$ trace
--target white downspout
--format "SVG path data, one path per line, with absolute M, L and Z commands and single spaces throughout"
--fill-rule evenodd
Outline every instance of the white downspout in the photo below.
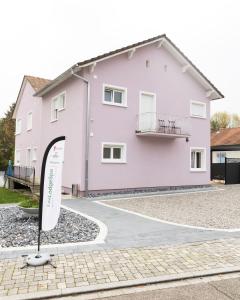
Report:
M 90 129 L 90 85 L 89 81 L 85 78 L 77 74 L 76 75 L 72 69 L 72 75 L 81 80 L 87 84 L 87 98 L 86 117 L 86 124 L 85 138 L 86 136 L 85 143 L 85 176 L 84 180 L 85 184 L 85 197 L 88 197 L 88 191 L 89 171 L 89 147 Z

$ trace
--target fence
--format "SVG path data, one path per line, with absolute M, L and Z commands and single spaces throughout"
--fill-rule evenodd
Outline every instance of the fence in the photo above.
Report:
M 240 182 L 240 159 L 238 158 L 225 158 L 225 163 L 212 163 L 211 166 L 211 179 L 225 180 L 225 184 L 239 184 Z
M 13 171 L 11 177 L 19 179 L 24 181 L 28 183 L 31 183 L 34 187 L 35 181 L 35 169 L 34 167 L 22 166 L 13 166 Z

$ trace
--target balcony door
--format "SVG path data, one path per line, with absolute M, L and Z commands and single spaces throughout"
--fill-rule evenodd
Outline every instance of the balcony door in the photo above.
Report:
M 139 130 L 142 131 L 154 131 L 156 128 L 156 95 L 152 93 L 142 92 L 140 92 L 139 115 Z

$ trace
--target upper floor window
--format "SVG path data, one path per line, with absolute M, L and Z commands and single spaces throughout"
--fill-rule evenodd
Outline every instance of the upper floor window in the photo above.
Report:
M 29 112 L 27 116 L 27 130 L 31 130 L 32 128 L 32 112 Z
M 206 118 L 206 103 L 197 101 L 191 101 L 190 106 L 190 113 L 191 117 L 202 118 Z
M 64 92 L 52 98 L 51 109 L 51 121 L 54 121 L 58 120 L 58 112 L 64 109 L 65 109 L 66 95 L 66 93 Z
M 125 163 L 126 161 L 126 144 L 122 143 L 114 144 L 116 143 L 103 143 L 102 146 L 102 162 L 107 163 Z
M 16 119 L 16 125 L 15 134 L 20 134 L 22 129 L 22 120 L 20 119 Z
M 204 148 L 191 148 L 191 171 L 206 171 L 206 149 Z
M 127 89 L 125 88 L 108 85 L 104 85 L 103 102 L 105 104 L 120 106 L 122 106 L 126 107 L 127 103 Z

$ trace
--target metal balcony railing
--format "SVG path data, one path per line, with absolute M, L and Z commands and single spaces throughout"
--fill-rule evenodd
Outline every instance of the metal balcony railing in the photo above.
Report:
M 189 117 L 183 117 L 166 115 L 150 112 L 145 113 L 137 115 L 137 128 L 136 133 L 140 135 L 146 135 L 151 133 L 159 136 L 178 137 L 183 137 L 190 136 L 190 121 Z

